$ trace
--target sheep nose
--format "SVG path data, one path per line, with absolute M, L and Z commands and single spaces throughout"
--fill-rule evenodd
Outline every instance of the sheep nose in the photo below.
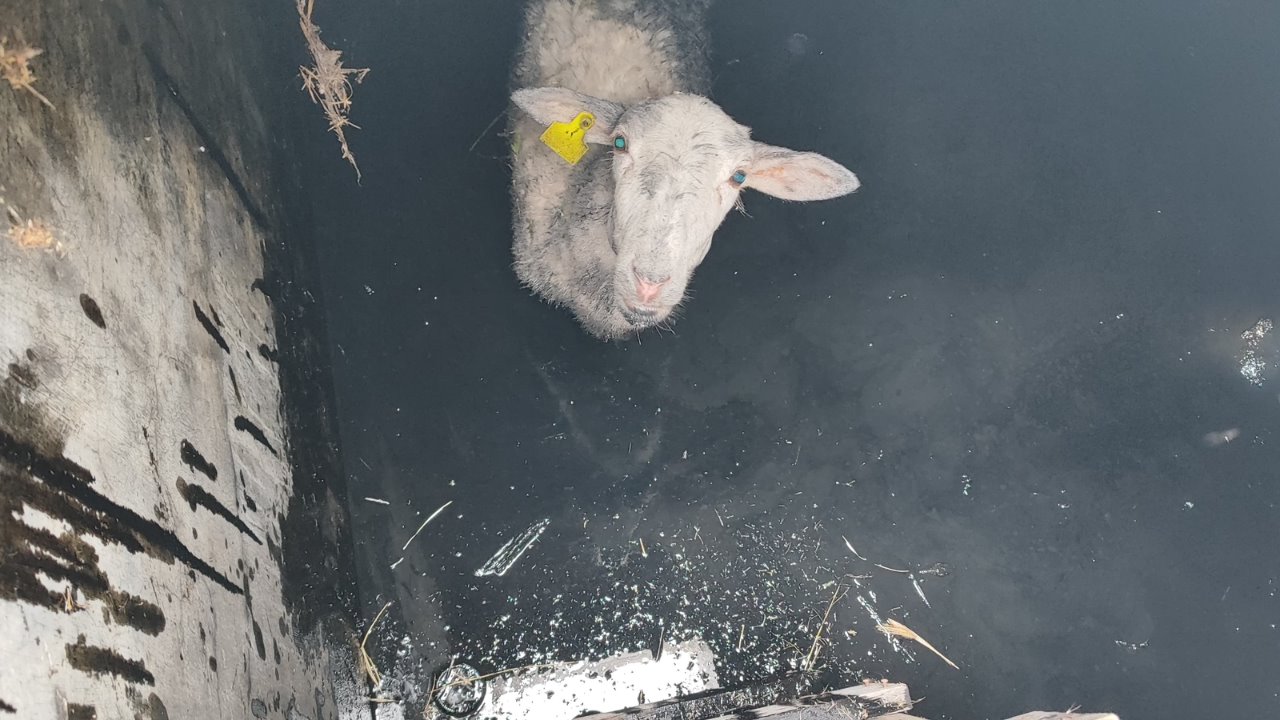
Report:
M 670 276 L 656 276 L 644 273 L 637 269 L 633 268 L 636 284 L 636 295 L 639 302 L 646 305 L 651 304 L 657 299 L 663 288 L 670 279 Z

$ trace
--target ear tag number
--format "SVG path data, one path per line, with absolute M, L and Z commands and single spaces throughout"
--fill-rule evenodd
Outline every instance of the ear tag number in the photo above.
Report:
M 590 112 L 581 112 L 569 123 L 553 122 L 541 135 L 540 140 L 570 164 L 577 164 L 586 153 L 588 149 L 585 138 L 587 131 L 594 125 L 595 119 Z

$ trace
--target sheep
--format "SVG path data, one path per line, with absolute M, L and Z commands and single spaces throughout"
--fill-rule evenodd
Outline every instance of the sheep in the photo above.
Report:
M 511 118 L 514 270 L 524 285 L 547 302 L 568 308 L 587 331 L 603 341 L 621 338 L 667 321 L 684 298 L 692 274 L 708 253 L 714 233 L 747 187 L 787 201 L 825 200 L 852 193 L 861 183 L 851 171 L 824 156 L 762 144 L 706 96 L 710 86 L 705 19 L 710 0 L 531 0 L 526 10 L 524 39 L 516 57 Z M 539 140 L 552 123 L 572 123 L 585 111 L 594 116 L 594 123 L 581 129 L 588 149 L 575 165 Z

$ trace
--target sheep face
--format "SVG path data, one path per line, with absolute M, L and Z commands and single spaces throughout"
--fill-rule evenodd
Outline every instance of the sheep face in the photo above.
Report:
M 589 323 L 598 335 L 614 337 L 665 322 L 683 299 L 694 271 L 708 253 L 714 232 L 748 187 L 788 200 L 819 200 L 854 192 L 860 183 L 850 171 L 823 156 L 766 145 L 752 140 L 748 129 L 736 122 L 712 101 L 698 95 L 676 94 L 649 99 L 627 107 L 560 88 L 535 88 L 516 91 L 514 102 L 541 123 L 567 121 L 585 110 L 595 115 L 595 123 L 586 133 L 586 142 L 605 146 L 611 154 L 590 156 L 588 162 L 609 164 L 588 173 L 597 185 L 611 181 L 612 188 L 592 187 L 589 193 L 612 192 L 603 234 L 615 260 L 608 294 L 593 306 L 600 317 Z
M 612 278 L 618 311 L 630 326 L 637 329 L 663 322 L 682 300 L 693 272 L 709 251 L 713 234 L 737 200 L 751 159 L 752 146 L 748 131 L 711 102 L 699 96 L 673 95 L 651 100 L 626 109 L 613 124 L 609 136 L 614 187 L 608 239 L 617 258 Z

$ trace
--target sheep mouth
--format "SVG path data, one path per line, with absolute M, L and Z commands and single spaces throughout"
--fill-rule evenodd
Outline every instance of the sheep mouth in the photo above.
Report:
M 625 305 L 621 309 L 621 314 L 624 320 L 631 326 L 636 329 L 646 328 L 656 324 L 666 317 L 669 311 L 663 310 L 662 311 L 643 308 L 632 308 Z

